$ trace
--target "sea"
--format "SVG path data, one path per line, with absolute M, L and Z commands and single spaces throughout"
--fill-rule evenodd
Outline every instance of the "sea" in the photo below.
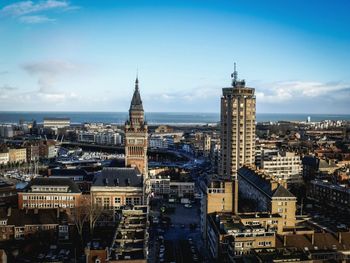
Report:
M 18 123 L 21 121 L 27 122 L 35 120 L 39 123 L 42 123 L 44 118 L 57 117 L 63 117 L 70 118 L 71 122 L 76 124 L 89 122 L 123 124 L 128 117 L 128 112 L 54 112 L 52 111 L 48 112 L 42 111 L 44 112 L 35 111 L 37 112 L 4 111 L 0 111 L 0 123 Z M 220 121 L 220 113 L 206 113 L 184 112 L 145 112 L 145 118 L 149 125 L 169 124 L 170 125 L 196 125 L 215 124 Z M 268 113 L 257 113 L 257 122 L 295 121 L 306 121 L 309 116 L 312 122 L 327 120 L 345 120 L 350 121 L 350 114 L 314 114 Z

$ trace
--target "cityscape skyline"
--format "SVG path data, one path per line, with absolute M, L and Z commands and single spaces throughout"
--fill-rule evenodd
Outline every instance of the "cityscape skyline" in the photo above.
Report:
M 140 89 L 145 108 L 149 112 L 219 112 L 221 88 L 230 86 L 230 76 L 235 60 L 238 64 L 239 79 L 247 79 L 247 85 L 256 89 L 257 113 L 314 113 L 346 114 L 350 113 L 347 103 L 350 97 L 350 79 L 346 71 L 349 66 L 348 45 L 350 41 L 350 31 L 347 27 L 349 4 L 341 2 L 333 3 L 320 3 L 312 1 L 305 4 L 300 1 L 279 3 L 275 1 L 263 4 L 255 1 L 248 3 L 223 1 L 219 3 L 208 1 L 200 4 L 194 1 L 180 1 L 164 3 L 156 1 L 151 4 L 145 2 L 119 1 L 115 3 L 107 2 L 102 6 L 89 1 L 4 1 L 0 7 L 0 35 L 3 40 L 0 44 L 0 111 L 121 111 L 127 107 L 127 99 L 132 95 L 134 79 L 138 68 L 140 80 Z

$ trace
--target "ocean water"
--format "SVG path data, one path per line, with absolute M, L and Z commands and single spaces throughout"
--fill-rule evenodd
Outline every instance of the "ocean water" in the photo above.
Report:
M 17 123 L 21 120 L 26 121 L 36 120 L 38 123 L 42 123 L 44 118 L 49 117 L 69 117 L 72 123 L 97 122 L 123 124 L 128 117 L 128 112 L 30 112 L 0 111 L 0 123 Z M 146 112 L 145 117 L 148 123 L 153 125 L 162 124 L 178 125 L 183 124 L 212 124 L 220 121 L 220 113 L 172 113 L 168 112 L 164 113 L 152 112 Z M 350 120 L 350 114 L 301 114 L 266 113 L 257 113 L 257 122 L 274 121 L 305 121 L 309 115 L 312 121 L 333 120 Z

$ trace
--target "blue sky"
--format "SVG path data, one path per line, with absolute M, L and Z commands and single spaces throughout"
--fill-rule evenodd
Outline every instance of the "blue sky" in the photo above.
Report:
M 230 85 L 230 75 L 233 70 L 233 62 L 237 61 L 239 78 L 246 79 L 247 85 L 256 88 L 257 102 L 257 111 L 263 113 L 350 113 L 350 15 L 350 2 L 345 0 L 331 1 L 288 1 L 249 1 L 245 0 L 217 1 L 145 1 L 141 0 L 69 1 L 58 0 L 26 1 L 5 1 L 0 1 L 0 110 L 105 111 L 127 111 L 131 99 L 137 68 L 139 73 L 141 93 L 146 111 L 167 112 L 219 112 L 221 88 Z

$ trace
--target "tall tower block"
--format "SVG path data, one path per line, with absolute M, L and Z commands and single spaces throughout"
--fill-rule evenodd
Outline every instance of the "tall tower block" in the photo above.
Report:
M 238 210 L 238 191 L 237 170 L 244 165 L 253 165 L 255 162 L 255 137 L 256 106 L 255 89 L 253 88 L 246 87 L 244 80 L 238 80 L 238 76 L 235 65 L 234 73 L 231 75 L 232 79 L 232 86 L 222 89 L 223 93 L 221 100 L 221 151 L 219 169 L 219 174 L 224 177 L 230 177 L 235 181 L 234 192 L 235 197 L 234 198 L 235 202 L 234 209 L 236 213 Z
M 147 158 L 148 136 L 148 128 L 147 124 L 144 119 L 144 112 L 141 98 L 139 88 L 139 82 L 137 77 L 135 83 L 135 88 L 130 106 L 129 113 L 129 118 L 125 124 L 125 163 L 126 167 L 136 167 L 143 175 L 146 180 L 148 173 L 148 162 Z

